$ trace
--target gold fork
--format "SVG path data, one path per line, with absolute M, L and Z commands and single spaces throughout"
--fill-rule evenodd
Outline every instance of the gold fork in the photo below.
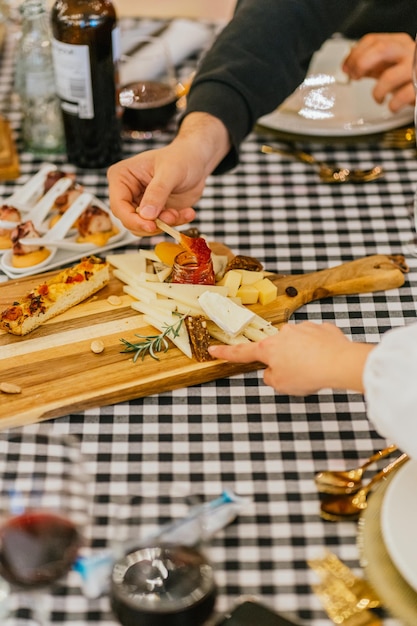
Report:
M 370 169 L 365 170 L 361 169 L 351 169 L 344 167 L 334 166 L 317 160 L 313 155 L 302 150 L 299 150 L 294 147 L 281 148 L 268 145 L 261 146 L 261 152 L 268 154 L 274 153 L 295 158 L 298 161 L 312 165 L 316 167 L 320 178 L 324 182 L 328 183 L 363 182 L 368 182 L 376 180 L 384 176 L 384 171 L 380 166 L 376 166 Z

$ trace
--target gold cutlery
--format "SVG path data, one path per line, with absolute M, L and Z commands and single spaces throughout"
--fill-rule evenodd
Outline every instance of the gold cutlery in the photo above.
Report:
M 341 581 L 345 586 L 355 597 L 355 605 L 362 610 L 376 608 L 381 606 L 381 601 L 372 587 L 366 580 L 355 575 L 351 569 L 347 566 L 332 552 L 326 550 L 325 557 L 314 559 L 308 561 L 309 567 L 315 571 L 321 578 L 322 582 L 329 581 L 331 577 Z
M 416 147 L 416 135 L 414 127 L 403 127 L 395 129 L 386 132 L 383 136 L 382 143 L 384 147 L 403 148 Z
M 274 153 L 295 158 L 301 162 L 309 164 L 317 167 L 319 176 L 323 182 L 332 183 L 357 182 L 368 182 L 376 180 L 380 178 L 384 175 L 384 171 L 379 165 L 367 170 L 357 169 L 350 169 L 346 167 L 341 167 L 335 166 L 319 161 L 312 155 L 304 151 L 292 147 L 284 148 L 279 148 L 268 145 L 262 145 L 261 151 L 267 154 Z
M 382 626 L 382 622 L 380 618 L 367 609 L 360 608 L 357 603 L 356 597 L 346 586 L 342 581 L 334 577 L 328 577 L 325 581 L 312 586 L 313 590 L 320 599 L 327 614 L 334 624 L 341 626 Z
M 327 495 L 323 497 L 320 506 L 320 514 L 322 518 L 328 521 L 345 521 L 358 519 L 360 514 L 367 507 L 367 496 L 377 483 L 404 464 L 408 459 L 408 455 L 403 453 L 380 471 L 370 480 L 368 484 L 355 493 L 350 495 Z
M 362 478 L 365 471 L 371 464 L 389 455 L 397 449 L 397 445 L 392 445 L 377 452 L 371 456 L 360 466 L 356 468 L 344 471 L 333 471 L 329 470 L 320 472 L 315 475 L 315 483 L 319 492 L 324 493 L 337 495 L 348 494 L 352 494 L 358 491 L 362 486 Z

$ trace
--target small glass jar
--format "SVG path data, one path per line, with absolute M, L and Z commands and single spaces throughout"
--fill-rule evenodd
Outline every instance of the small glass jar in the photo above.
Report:
M 211 258 L 210 258 L 202 263 L 198 261 L 197 257 L 188 251 L 185 251 L 178 254 L 175 259 L 171 276 L 171 282 L 175 283 L 192 284 L 198 284 L 215 285 L 215 276 Z

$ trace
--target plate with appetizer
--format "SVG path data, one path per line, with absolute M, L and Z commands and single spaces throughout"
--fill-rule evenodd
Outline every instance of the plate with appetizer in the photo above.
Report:
M 79 259 L 84 254 L 104 252 L 131 242 L 134 238 L 111 212 L 107 205 L 77 183 L 73 175 L 59 170 L 55 166 L 47 164 L 11 196 L 5 200 L 0 207 L 0 269 L 11 278 L 35 274 L 41 271 L 52 269 Z

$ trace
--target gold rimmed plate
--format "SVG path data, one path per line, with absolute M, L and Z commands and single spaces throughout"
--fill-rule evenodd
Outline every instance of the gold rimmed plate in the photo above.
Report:
M 358 542 L 361 564 L 368 580 L 380 597 L 384 606 L 392 615 L 400 620 L 403 626 L 417 626 L 417 593 L 401 574 L 395 565 L 385 543 L 381 523 L 382 511 L 384 499 L 392 481 L 396 478 L 395 474 L 381 484 L 369 499 L 368 506 L 362 514 L 358 526 Z M 398 476 L 413 464 L 415 469 L 417 461 L 410 461 L 398 470 Z

